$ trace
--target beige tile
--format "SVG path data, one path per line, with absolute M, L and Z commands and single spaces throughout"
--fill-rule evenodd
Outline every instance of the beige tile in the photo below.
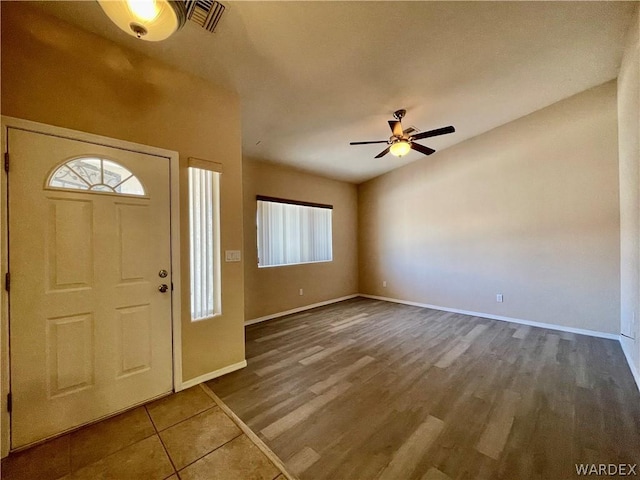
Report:
M 2 480 L 51 480 L 56 479 L 66 474 L 70 471 L 69 458 L 69 436 L 65 435 L 24 451 L 12 454 L 2 460 L 1 467 Z
M 254 480 L 272 480 L 281 473 L 246 435 L 242 435 L 221 447 L 179 472 L 180 478 L 184 480 L 227 480 L 231 479 Z
M 154 434 L 155 430 L 144 407 L 140 407 L 74 432 L 70 436 L 71 468 L 72 472 L 103 458 L 125 447 L 135 443 Z
M 162 480 L 173 474 L 174 470 L 157 435 L 153 435 L 74 472 L 64 479 L 69 480 L 125 480 L 129 479 Z
M 179 480 L 177 474 L 174 474 L 172 475 L 165 480 Z
M 151 403 L 146 406 L 153 422 L 159 431 L 178 423 L 199 413 L 216 404 L 198 385 L 191 388 L 169 396 Z
M 243 433 L 233 421 L 218 407 L 214 407 L 169 428 L 161 432 L 160 436 L 175 466 L 179 470 Z

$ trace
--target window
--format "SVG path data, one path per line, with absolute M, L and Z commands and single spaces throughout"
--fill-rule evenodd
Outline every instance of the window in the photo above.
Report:
M 323 262 L 332 261 L 332 206 L 280 199 L 269 197 L 257 196 L 258 267 L 267 267 L 316 262 Z
M 221 313 L 220 276 L 219 217 L 219 181 L 220 173 L 204 168 L 197 168 L 189 166 L 189 208 L 190 230 L 190 280 L 191 302 L 191 320 L 201 320 L 209 318 Z M 205 163 L 201 160 L 198 165 Z
M 80 190 L 128 195 L 145 196 L 145 191 L 140 181 L 128 169 L 117 163 L 107 159 L 91 157 L 83 157 L 70 160 L 56 168 L 50 176 L 47 185 L 50 188 Z

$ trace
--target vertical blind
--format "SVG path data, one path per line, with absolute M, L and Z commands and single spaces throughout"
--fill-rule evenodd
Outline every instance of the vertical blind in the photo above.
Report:
M 209 170 L 194 168 L 189 168 L 189 205 L 190 227 L 190 258 L 191 316 L 193 320 L 208 318 L 219 312 L 219 305 L 215 305 L 219 298 L 219 233 L 219 174 Z
M 259 197 L 257 203 L 258 255 L 258 263 L 261 267 L 327 261 L 332 261 L 332 211 L 330 206 L 323 206 L 319 207 L 301 204 L 289 203 L 285 201 L 268 201 Z

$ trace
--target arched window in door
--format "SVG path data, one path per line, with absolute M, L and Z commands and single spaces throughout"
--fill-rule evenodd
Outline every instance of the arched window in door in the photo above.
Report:
M 54 169 L 47 182 L 48 188 L 79 190 L 140 196 L 147 195 L 140 181 L 133 173 L 123 166 L 111 160 L 95 157 L 80 157 L 67 161 Z

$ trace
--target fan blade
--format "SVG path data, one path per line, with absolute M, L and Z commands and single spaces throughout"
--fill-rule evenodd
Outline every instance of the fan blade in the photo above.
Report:
M 435 150 L 425 146 L 415 143 L 412 142 L 410 145 L 412 149 L 417 151 L 425 155 L 430 155 L 435 152 Z
M 452 126 L 444 127 L 417 134 L 411 137 L 413 141 L 414 140 L 418 140 L 426 138 L 431 137 L 447 134 L 455 132 L 455 128 Z
M 388 122 L 394 136 L 401 138 L 403 134 L 402 126 L 400 121 L 390 121 L 392 120 L 388 121 Z
M 388 141 L 386 140 L 383 140 L 379 141 L 372 141 L 354 142 L 350 142 L 350 145 L 358 145 L 371 144 L 388 143 Z
M 387 154 L 390 150 L 390 146 L 383 151 L 374 157 L 375 158 L 380 158 Z

